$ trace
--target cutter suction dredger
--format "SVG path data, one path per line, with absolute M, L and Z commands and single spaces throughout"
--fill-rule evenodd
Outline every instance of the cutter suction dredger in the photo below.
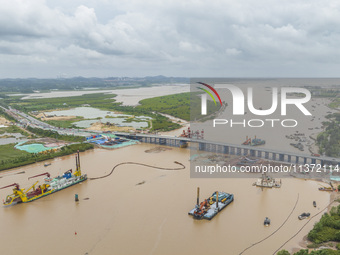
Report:
M 74 185 L 87 180 L 87 175 L 81 173 L 80 161 L 79 150 L 76 155 L 76 171 L 72 174 L 72 169 L 68 170 L 61 176 L 51 178 L 48 172 L 29 177 L 28 179 L 35 178 L 41 176 L 46 176 L 43 184 L 39 185 L 39 181 L 37 181 L 30 187 L 26 189 L 21 189 L 19 184 L 15 183 L 1 188 L 2 189 L 9 187 L 13 187 L 13 193 L 7 196 L 3 204 L 6 205 L 13 205 L 19 203 L 24 203 L 31 202 L 38 199 Z

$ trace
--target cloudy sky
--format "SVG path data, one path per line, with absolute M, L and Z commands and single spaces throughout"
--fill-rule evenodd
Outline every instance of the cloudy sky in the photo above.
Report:
M 43 78 L 70 77 L 79 76 L 90 77 L 163 75 L 192 77 L 197 76 L 242 77 L 339 77 L 340 63 L 340 1 L 336 0 L 256 0 L 203 0 L 130 0 L 0 0 L 0 78 L 34 77 Z

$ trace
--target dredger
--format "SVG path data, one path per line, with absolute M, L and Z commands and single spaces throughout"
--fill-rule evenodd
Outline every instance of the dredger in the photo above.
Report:
M 87 175 L 81 173 L 80 160 L 79 150 L 76 155 L 76 171 L 72 174 L 72 169 L 68 170 L 61 176 L 51 178 L 48 172 L 41 174 L 29 177 L 28 179 L 46 175 L 46 178 L 44 178 L 44 184 L 38 185 L 39 181 L 35 182 L 32 186 L 26 189 L 21 189 L 19 184 L 15 183 L 1 188 L 2 189 L 10 187 L 14 187 L 12 194 L 8 195 L 3 203 L 5 205 L 14 205 L 20 203 L 24 203 L 31 202 L 40 198 L 44 197 L 71 186 L 87 180 Z

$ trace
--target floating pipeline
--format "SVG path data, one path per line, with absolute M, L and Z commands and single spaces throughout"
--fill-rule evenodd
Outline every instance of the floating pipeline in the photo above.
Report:
M 134 165 L 138 165 L 143 166 L 160 170 L 172 171 L 177 170 L 181 170 L 185 169 L 185 166 L 181 163 L 177 161 L 174 161 L 174 163 L 179 165 L 182 167 L 174 168 L 168 168 L 155 166 L 142 163 L 134 162 L 126 162 L 120 163 L 114 166 L 110 173 L 106 175 L 98 177 L 89 178 L 89 180 L 95 180 L 104 178 L 108 177 L 113 173 L 116 168 L 122 165 L 129 165 L 127 164 Z

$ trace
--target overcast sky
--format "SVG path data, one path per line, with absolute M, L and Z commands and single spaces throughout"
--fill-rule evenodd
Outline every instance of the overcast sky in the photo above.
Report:
M 79 76 L 90 77 L 163 75 L 192 77 L 197 76 L 242 77 L 340 77 L 340 1 L 322 0 L 221 0 L 146 0 L 142 1 L 104 0 L 0 0 L 0 78 L 34 77 L 43 78 L 70 77 Z

